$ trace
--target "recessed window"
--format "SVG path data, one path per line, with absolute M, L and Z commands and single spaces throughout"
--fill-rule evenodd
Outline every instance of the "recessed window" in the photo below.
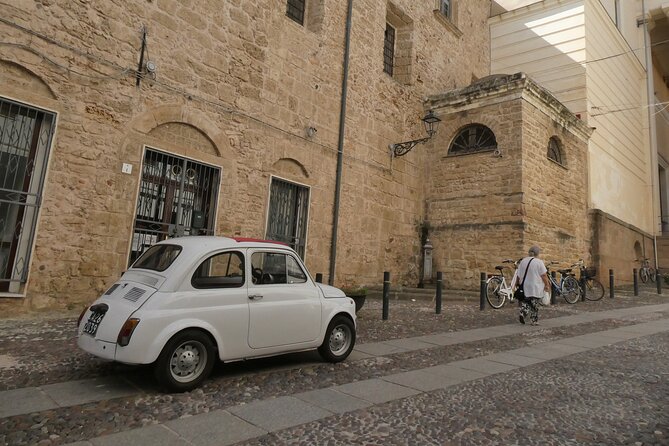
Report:
M 305 24 L 304 23 L 305 9 L 305 0 L 287 0 L 287 4 L 286 15 L 293 20 L 301 25 Z
M 560 141 L 557 137 L 551 137 L 548 144 L 547 157 L 551 160 L 559 164 L 564 166 L 565 164 Z
M 496 138 L 492 130 L 485 126 L 480 124 L 473 124 L 465 127 L 458 131 L 449 149 L 449 155 L 454 155 L 467 154 L 486 151 L 491 151 L 497 149 L 497 143 Z
M 395 39 L 395 29 L 391 25 L 387 23 L 385 32 L 384 41 L 384 72 L 392 76 L 393 75 L 394 61 Z
M 211 256 L 200 265 L 192 277 L 191 282 L 194 288 L 202 289 L 215 288 L 234 288 L 241 287 L 244 283 L 244 259 L 241 253 L 237 252 L 225 252 Z
M 439 10 L 442 15 L 450 19 L 452 16 L 452 11 L 451 0 L 439 0 Z

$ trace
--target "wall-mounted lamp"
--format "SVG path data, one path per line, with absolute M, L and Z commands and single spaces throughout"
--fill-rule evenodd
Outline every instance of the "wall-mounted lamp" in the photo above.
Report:
M 317 131 L 317 129 L 311 126 L 306 128 L 306 133 L 307 137 L 312 138 L 316 135 Z
M 431 110 L 421 119 L 423 120 L 428 137 L 420 139 L 404 142 L 389 145 L 392 157 L 399 157 L 404 155 L 413 149 L 416 145 L 425 143 L 431 139 L 436 134 L 438 126 L 441 121 Z

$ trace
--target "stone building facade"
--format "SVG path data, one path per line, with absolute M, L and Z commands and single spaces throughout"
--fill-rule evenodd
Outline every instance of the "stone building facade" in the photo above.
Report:
M 167 0 L 66 2 L 51 0 L 4 2 L 0 31 L 0 96 L 4 128 L 17 128 L 37 115 L 53 120 L 38 146 L 28 146 L 11 153 L 43 168 L 44 178 L 24 168 L 24 183 L 14 182 L 2 198 L 13 211 L 4 210 L 2 314 L 10 314 L 18 308 L 62 308 L 91 300 L 119 277 L 135 252 L 165 234 L 210 232 L 219 235 L 267 237 L 273 181 L 298 191 L 307 204 L 304 256 L 311 272 L 325 272 L 329 269 L 347 4 L 328 0 L 307 0 L 302 24 L 287 16 L 286 0 L 203 2 Z M 353 5 L 350 62 L 336 279 L 338 285 L 374 283 L 385 269 L 394 272 L 395 282 L 413 283 L 418 277 L 426 145 L 394 161 L 389 155 L 388 144 L 422 136 L 423 99 L 430 94 L 465 86 L 489 73 L 488 0 L 458 1 L 448 17 L 441 15 L 438 2 L 356 0 Z M 389 24 L 396 30 L 396 74 L 384 73 L 384 47 Z M 27 209 L 25 184 L 39 192 L 30 196 L 35 222 L 17 219 L 17 209 Z M 4 159 L 0 171 L 13 170 Z M 160 222 L 146 223 L 148 213 Z
M 517 259 L 536 243 L 544 249 L 544 259 L 566 263 L 589 257 L 589 240 L 586 193 L 587 177 L 587 146 L 592 130 L 553 97 L 550 93 L 523 74 L 489 76 L 468 87 L 432 96 L 427 100 L 427 106 L 442 117 L 446 127 L 433 139 L 428 166 L 429 185 L 426 196 L 426 219 L 429 223 L 431 241 L 434 247 L 436 268 L 443 271 L 446 283 L 451 286 L 475 282 L 479 271 L 487 271 L 506 258 Z M 467 152 L 457 152 L 457 143 L 453 139 L 459 130 L 474 125 L 489 127 L 495 144 L 481 144 Z M 558 154 L 548 152 L 551 141 L 557 144 Z

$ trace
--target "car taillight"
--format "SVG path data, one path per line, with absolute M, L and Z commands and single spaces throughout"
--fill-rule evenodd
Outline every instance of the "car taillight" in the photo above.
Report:
M 78 318 L 77 326 L 77 330 L 84 316 L 90 307 L 86 306 L 81 313 Z
M 130 318 L 126 320 L 119 333 L 117 340 L 117 344 L 121 346 L 127 346 L 134 331 L 137 325 L 139 324 L 140 320 L 136 318 Z

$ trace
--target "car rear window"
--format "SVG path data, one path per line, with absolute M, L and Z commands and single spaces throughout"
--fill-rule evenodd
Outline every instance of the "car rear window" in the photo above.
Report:
M 155 245 L 150 248 L 134 263 L 133 268 L 144 269 L 158 271 L 165 271 L 171 265 L 181 252 L 182 248 L 176 245 L 160 244 L 162 245 Z

